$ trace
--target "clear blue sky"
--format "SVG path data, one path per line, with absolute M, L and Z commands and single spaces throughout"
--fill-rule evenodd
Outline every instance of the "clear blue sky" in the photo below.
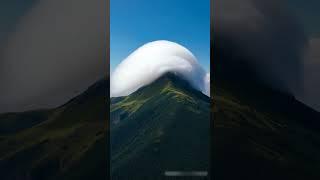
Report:
M 176 42 L 184 46 L 194 54 L 205 69 L 209 72 L 210 66 L 210 0 L 110 0 L 110 55 L 111 71 L 125 58 L 136 49 L 145 43 L 156 40 L 167 40 Z

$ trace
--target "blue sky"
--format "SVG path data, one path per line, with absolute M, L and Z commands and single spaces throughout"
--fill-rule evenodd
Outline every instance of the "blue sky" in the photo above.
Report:
M 128 0 L 110 0 L 110 59 L 111 71 L 125 58 L 136 49 L 145 43 L 156 40 L 167 40 L 176 42 L 184 46 L 194 54 L 205 69 L 209 72 L 210 66 L 210 0 Z

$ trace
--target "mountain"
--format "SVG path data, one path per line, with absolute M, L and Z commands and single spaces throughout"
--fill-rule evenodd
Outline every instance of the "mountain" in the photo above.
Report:
M 107 172 L 108 150 L 107 146 L 108 142 L 107 119 L 107 96 L 106 94 L 108 85 L 106 80 L 101 80 L 89 88 L 83 93 L 61 106 L 56 108 L 16 113 L 6 113 L 0 115 L 0 175 L 2 180 L 10 180 L 14 179 L 21 180 L 41 180 L 64 179 L 69 180 L 76 179 L 78 180 L 91 178 L 96 179 L 107 179 Z
M 167 73 L 152 83 L 140 89 L 128 96 L 115 98 L 111 98 L 110 117 L 110 134 L 111 156 L 111 174 L 114 179 L 136 179 L 156 177 L 163 177 L 165 171 L 208 171 L 209 164 L 210 124 L 210 98 L 199 91 L 190 86 L 188 82 L 172 73 Z
M 258 179 L 262 180 L 279 179 L 306 179 L 311 180 L 320 178 L 320 113 L 300 102 L 289 93 L 270 88 L 258 80 L 255 75 L 228 64 L 222 67 L 220 62 L 228 62 L 217 58 L 214 69 L 215 75 L 212 80 L 212 108 L 209 98 L 193 88 L 183 79 L 173 74 L 166 74 L 150 84 L 125 97 L 112 98 L 110 103 L 110 122 L 107 121 L 108 108 L 107 103 L 107 93 L 108 82 L 104 80 L 96 83 L 83 93 L 61 106 L 53 109 L 45 109 L 25 112 L 0 114 L 0 171 L 1 179 L 6 180 L 16 179 L 20 180 L 85 179 L 108 179 L 107 171 L 109 167 L 108 162 L 111 154 L 112 174 L 115 179 L 134 179 L 142 174 L 147 177 L 152 176 L 161 177 L 164 171 L 177 170 L 181 171 L 204 170 L 209 167 L 208 157 L 211 157 L 212 178 L 219 180 L 238 179 Z M 210 124 L 210 114 L 212 109 L 213 117 Z M 111 153 L 108 147 L 110 137 Z M 242 74 L 237 76 L 231 73 L 237 73 Z
M 212 170 L 213 178 L 218 180 L 233 179 L 261 180 L 280 179 L 291 180 L 306 179 L 311 180 L 320 178 L 320 138 L 320 113 L 316 111 L 295 99 L 295 97 L 288 92 L 277 90 L 260 81 L 259 77 L 252 71 L 252 67 L 242 64 L 237 63 L 231 59 L 236 60 L 239 56 L 230 57 L 227 52 L 233 52 L 227 50 L 225 54 L 216 49 L 215 54 L 216 63 L 213 71 L 215 75 L 212 81 L 213 112 L 212 145 Z
M 85 91 L 68 102 L 56 108 L 50 109 L 41 109 L 32 111 L 0 114 L 0 171 L 1 179 L 6 180 L 18 179 L 23 180 L 83 179 L 109 179 L 108 173 L 109 165 L 109 154 L 112 154 L 112 171 L 116 176 L 126 174 L 131 178 L 143 171 L 146 176 L 163 176 L 164 170 L 177 170 L 181 171 L 198 170 L 207 170 L 209 163 L 208 159 L 209 151 L 210 98 L 191 87 L 188 82 L 173 74 L 166 74 L 154 82 L 140 89 L 128 96 L 111 99 L 111 116 L 110 127 L 112 132 L 110 137 L 107 116 L 108 111 L 107 100 L 108 81 L 103 80 L 96 83 Z M 108 152 L 109 136 L 112 146 L 112 151 Z

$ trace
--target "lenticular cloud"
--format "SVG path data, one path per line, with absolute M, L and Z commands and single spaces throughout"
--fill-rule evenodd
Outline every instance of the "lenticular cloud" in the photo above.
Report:
M 186 48 L 176 43 L 168 41 L 161 40 L 148 43 L 139 48 L 131 54 L 118 65 L 111 75 L 110 82 L 110 97 L 116 97 L 125 96 L 134 92 L 138 89 L 153 82 L 165 73 L 172 72 L 185 79 L 195 88 L 209 96 L 210 90 L 210 75 L 202 68 L 193 54 Z

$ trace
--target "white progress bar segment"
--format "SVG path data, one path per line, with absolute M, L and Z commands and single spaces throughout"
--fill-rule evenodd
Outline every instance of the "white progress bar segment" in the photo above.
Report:
M 191 177 L 189 176 L 196 177 L 203 177 L 208 176 L 208 172 L 206 171 L 165 171 L 165 176 L 184 177 Z

